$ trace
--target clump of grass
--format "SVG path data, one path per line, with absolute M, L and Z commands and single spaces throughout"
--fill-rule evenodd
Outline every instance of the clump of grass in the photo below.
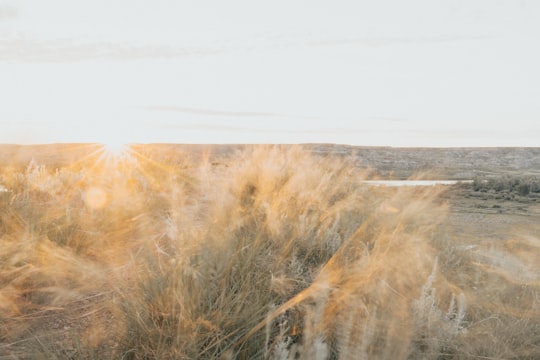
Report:
M 137 148 L 119 164 L 90 156 L 87 163 L 53 170 L 33 163 L 25 171 L 4 170 L 0 178 L 6 190 L 1 193 L 0 226 L 0 354 L 25 358 L 228 359 L 444 358 L 536 356 L 538 352 L 538 273 L 528 249 L 537 249 L 537 239 L 515 240 L 504 248 L 465 250 L 451 236 L 439 237 L 446 210 L 437 200 L 441 189 L 394 189 L 369 187 L 362 182 L 366 175 L 344 159 L 314 157 L 295 146 L 257 146 L 241 148 L 230 160 L 215 162 L 208 156 L 199 156 L 197 163 L 173 155 Z M 517 300 L 509 293 L 524 285 Z M 487 329 L 497 322 L 497 330 L 488 337 Z
M 511 194 L 534 197 L 540 193 L 540 177 L 530 175 L 528 176 L 516 176 L 504 175 L 506 176 L 490 177 L 483 177 L 485 178 L 478 177 L 473 180 L 473 190 L 481 192 L 493 192 Z

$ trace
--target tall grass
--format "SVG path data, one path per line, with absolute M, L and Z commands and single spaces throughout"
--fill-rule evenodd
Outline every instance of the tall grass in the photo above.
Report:
M 371 187 L 361 183 L 368 173 L 356 169 L 345 159 L 314 157 L 297 147 L 275 146 L 246 147 L 227 162 L 211 163 L 210 157 L 170 162 L 171 155 L 133 146 L 130 155 L 117 160 L 98 153 L 77 164 L 54 169 L 32 163 L 22 172 L 4 168 L 0 182 L 7 190 L 0 193 L 0 358 L 232 359 L 505 358 L 536 358 L 540 356 L 539 269 L 540 242 L 534 235 L 491 246 L 461 244 L 458 234 L 441 233 L 447 208 L 438 200 L 441 189 L 395 189 Z

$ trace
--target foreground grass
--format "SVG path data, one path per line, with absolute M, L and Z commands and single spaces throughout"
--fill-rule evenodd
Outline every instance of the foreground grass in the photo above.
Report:
M 295 147 L 248 147 L 226 163 L 170 161 L 170 154 L 149 153 L 143 148 L 133 148 L 130 155 L 114 159 L 99 153 L 73 165 L 55 169 L 32 163 L 24 170 L 3 168 L 0 183 L 6 189 L 0 193 L 0 358 L 177 359 L 357 359 L 540 358 L 540 273 L 540 239 L 531 235 L 488 246 L 460 243 L 458 234 L 441 233 L 439 225 L 444 220 L 446 209 L 438 200 L 440 189 L 392 189 L 368 187 L 361 182 L 367 176 L 343 160 L 315 158 Z

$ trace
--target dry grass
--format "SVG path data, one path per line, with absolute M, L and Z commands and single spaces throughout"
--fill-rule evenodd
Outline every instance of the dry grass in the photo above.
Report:
M 132 148 L 130 156 L 115 160 L 97 153 L 77 163 L 57 169 L 31 164 L 23 171 L 3 167 L 0 182 L 8 191 L 0 191 L 0 359 L 58 359 L 71 358 L 104 359 L 371 359 L 465 359 L 540 358 L 540 241 L 534 234 L 491 245 L 459 243 L 459 234 L 441 234 L 439 224 L 444 221 L 446 209 L 437 199 L 441 189 L 395 189 L 370 187 L 361 182 L 366 177 L 346 160 L 315 158 L 296 147 L 254 146 L 236 154 L 233 162 L 212 165 L 204 156 L 197 163 L 170 161 L 171 154 L 152 155 L 143 148 Z

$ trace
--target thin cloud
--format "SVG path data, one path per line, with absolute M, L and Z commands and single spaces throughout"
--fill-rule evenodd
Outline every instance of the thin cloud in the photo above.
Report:
M 490 38 L 482 36 L 451 36 L 376 38 L 338 38 L 315 36 L 308 34 L 281 34 L 281 36 L 259 36 L 238 41 L 232 41 L 225 39 L 216 44 L 208 44 L 196 47 L 184 47 L 178 44 L 169 46 L 159 45 L 134 45 L 127 43 L 81 43 L 71 39 L 61 39 L 42 41 L 35 40 L 24 35 L 19 34 L 14 36 L 0 38 L 0 61 L 9 62 L 76 62 L 96 59 L 119 60 L 125 60 L 147 58 L 163 58 L 216 55 L 227 53 L 241 53 L 257 51 L 351 45 L 365 47 L 379 47 L 406 44 L 414 45 L 421 44 L 435 44 L 448 42 L 484 40 Z M 3 13 L 5 18 L 17 16 L 17 10 L 9 7 L 0 7 L 0 21 Z
M 410 119 L 406 118 L 394 117 L 386 117 L 374 116 L 370 116 L 372 117 L 368 117 L 368 120 L 380 121 L 394 123 L 406 123 L 410 122 Z
M 210 48 L 176 48 L 164 46 L 154 46 L 150 45 L 138 46 L 128 44 L 116 43 L 78 43 L 68 40 L 36 41 L 20 35 L 14 38 L 4 39 L 0 39 L 0 61 L 9 62 L 35 63 L 38 62 L 76 62 L 95 59 L 122 60 L 149 58 L 183 57 L 190 56 L 215 54 L 220 52 L 220 49 Z
M 17 9 L 11 6 L 7 5 L 0 5 L 0 21 L 5 20 L 11 20 L 18 17 L 19 14 Z
M 260 112 L 253 112 L 231 111 L 214 110 L 208 109 L 193 108 L 170 106 L 146 106 L 142 108 L 151 111 L 177 112 L 197 115 L 210 116 L 237 117 L 282 117 L 282 115 L 274 113 Z
M 173 124 L 168 123 L 160 125 L 163 128 L 186 131 L 204 131 L 234 133 L 268 134 L 295 135 L 319 135 L 361 133 L 365 133 L 366 129 L 352 128 L 334 128 L 304 129 L 293 129 L 258 127 L 251 127 L 231 125 L 207 123 L 205 124 L 196 124 L 192 123 L 186 124 Z
M 306 43 L 307 46 L 327 46 L 350 45 L 362 45 L 368 47 L 379 47 L 395 45 L 409 44 L 413 45 L 426 44 L 435 44 L 453 42 L 474 41 L 484 40 L 494 38 L 491 36 L 466 36 L 446 35 L 444 36 L 414 37 L 395 37 L 373 38 L 345 38 L 337 39 L 317 40 Z
M 540 139 L 540 129 L 532 129 L 534 128 L 526 129 L 490 129 L 488 128 L 484 130 L 478 129 L 453 129 L 439 130 L 435 129 L 419 130 L 414 130 L 414 132 L 426 137 L 427 138 L 443 134 L 446 137 L 459 139 L 464 138 L 470 139 L 483 138 L 498 138 L 511 140 L 512 139 L 518 140 L 519 139 Z

